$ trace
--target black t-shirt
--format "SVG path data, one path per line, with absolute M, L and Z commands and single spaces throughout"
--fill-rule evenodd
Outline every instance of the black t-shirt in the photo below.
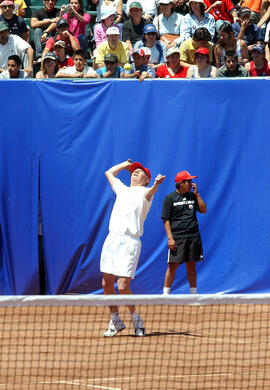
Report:
M 193 236 L 199 234 L 199 230 L 196 212 L 199 208 L 196 196 L 193 192 L 189 192 L 185 194 L 181 194 L 175 191 L 166 196 L 163 202 L 162 213 L 161 218 L 165 219 L 170 221 L 171 229 L 173 237 L 176 240 L 185 237 Z
M 145 24 L 150 24 L 148 23 L 150 22 L 142 18 L 140 24 L 136 25 L 133 24 L 133 21 L 131 17 L 129 19 L 124 22 L 122 29 L 122 41 L 130 40 L 132 45 L 133 46 L 134 46 L 136 42 L 142 39 L 143 32 Z
M 11 34 L 20 36 L 21 38 L 22 33 L 27 32 L 28 30 L 25 22 L 23 18 L 16 16 L 18 15 L 13 15 L 12 19 L 8 20 L 9 19 L 5 19 L 3 15 L 0 15 L 0 21 L 3 21 L 7 23 L 9 27 L 10 31 Z
M 46 11 L 46 10 L 44 7 L 43 9 L 37 10 L 33 12 L 32 17 L 37 19 L 40 21 L 41 21 L 45 19 L 53 19 L 59 16 L 60 10 L 56 8 L 53 9 L 55 10 L 50 11 Z M 44 30 L 49 26 L 44 26 L 40 29 Z

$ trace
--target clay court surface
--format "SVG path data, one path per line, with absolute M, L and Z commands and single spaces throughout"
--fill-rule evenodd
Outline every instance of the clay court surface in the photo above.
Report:
M 0 390 L 47 390 L 51 389 L 64 390 L 91 389 L 124 390 L 186 390 L 234 389 L 266 390 L 270 389 L 270 335 L 269 324 L 270 317 L 268 305 L 217 305 L 213 306 L 143 306 L 137 308 L 145 323 L 147 334 L 144 338 L 136 338 L 130 325 L 129 317 L 126 307 L 119 310 L 128 328 L 113 338 L 104 338 L 103 334 L 109 321 L 109 315 L 107 307 L 44 307 L 0 308 Z

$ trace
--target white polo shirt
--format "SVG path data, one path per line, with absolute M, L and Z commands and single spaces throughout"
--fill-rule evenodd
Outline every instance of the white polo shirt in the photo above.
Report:
M 25 52 L 30 46 L 25 40 L 20 37 L 16 35 L 11 35 L 10 33 L 9 39 L 6 45 L 4 45 L 0 44 L 0 68 L 2 68 L 7 69 L 8 61 L 8 57 L 12 55 L 18 55 L 21 59 Z

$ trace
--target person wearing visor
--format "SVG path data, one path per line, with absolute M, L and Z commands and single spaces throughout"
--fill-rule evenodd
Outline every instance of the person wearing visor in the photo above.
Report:
M 96 72 L 101 78 L 124 78 L 125 73 L 125 69 L 119 66 L 118 65 L 118 59 L 116 55 L 111 53 L 109 53 L 105 55 L 104 59 L 105 67 L 97 69 Z
M 104 173 L 116 196 L 116 198 L 111 215 L 109 225 L 109 233 L 104 243 L 101 255 L 100 264 L 100 269 L 103 275 L 102 284 L 104 290 L 104 294 L 116 294 L 114 285 L 117 279 L 118 290 L 120 294 L 132 294 L 130 287 L 130 282 L 134 277 L 138 262 L 141 249 L 141 243 L 140 238 L 143 234 L 143 226 L 153 200 L 153 197 L 159 186 L 164 181 L 165 176 L 158 174 L 155 179 L 154 183 L 149 189 L 148 187 L 151 177 L 150 171 L 139 162 L 132 163 L 128 160 L 112 167 Z M 121 331 L 125 329 L 126 326 L 120 317 L 117 306 L 110 306 L 111 319 L 107 330 L 104 334 L 105 337 L 112 337 Z M 140 337 L 145 335 L 145 328 L 142 320 L 134 306 L 128 306 L 131 316 L 131 321 L 134 327 L 135 335 Z M 129 171 L 131 175 L 129 187 L 116 177 L 123 170 Z
M 195 57 L 196 65 L 193 65 L 188 68 L 187 76 L 185 77 L 190 78 L 203 78 L 216 77 L 217 68 L 211 65 L 210 60 L 209 54 L 209 50 L 207 48 L 201 47 L 195 51 Z
M 196 262 L 202 261 L 203 257 L 202 243 L 196 214 L 197 210 L 201 213 L 206 213 L 207 209 L 206 204 L 199 194 L 197 185 L 191 181 L 197 177 L 190 175 L 188 171 L 180 171 L 176 176 L 175 180 L 176 186 L 176 190 L 165 197 L 163 204 L 161 217 L 163 221 L 165 230 L 168 238 L 168 267 L 165 276 L 163 294 L 170 294 L 171 287 L 175 277 L 176 270 L 180 264 L 185 263 L 187 272 L 187 278 L 190 288 L 190 294 L 197 294 Z

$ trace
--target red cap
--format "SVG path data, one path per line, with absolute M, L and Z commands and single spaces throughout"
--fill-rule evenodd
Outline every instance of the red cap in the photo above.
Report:
M 208 49 L 204 47 L 202 47 L 198 48 L 195 52 L 195 55 L 199 53 L 204 55 L 208 55 L 209 57 L 209 51 Z
M 131 173 L 138 168 L 142 169 L 146 174 L 149 179 L 150 182 L 151 176 L 150 171 L 140 163 L 139 162 L 135 162 L 130 165 L 129 170 Z
M 196 176 L 191 176 L 188 171 L 181 171 L 176 175 L 175 182 L 178 183 L 179 183 L 183 181 L 184 180 L 190 180 L 198 177 Z
M 12 0 L 5 0 L 1 2 L 0 5 L 0 6 L 5 5 L 14 5 L 14 1 Z

